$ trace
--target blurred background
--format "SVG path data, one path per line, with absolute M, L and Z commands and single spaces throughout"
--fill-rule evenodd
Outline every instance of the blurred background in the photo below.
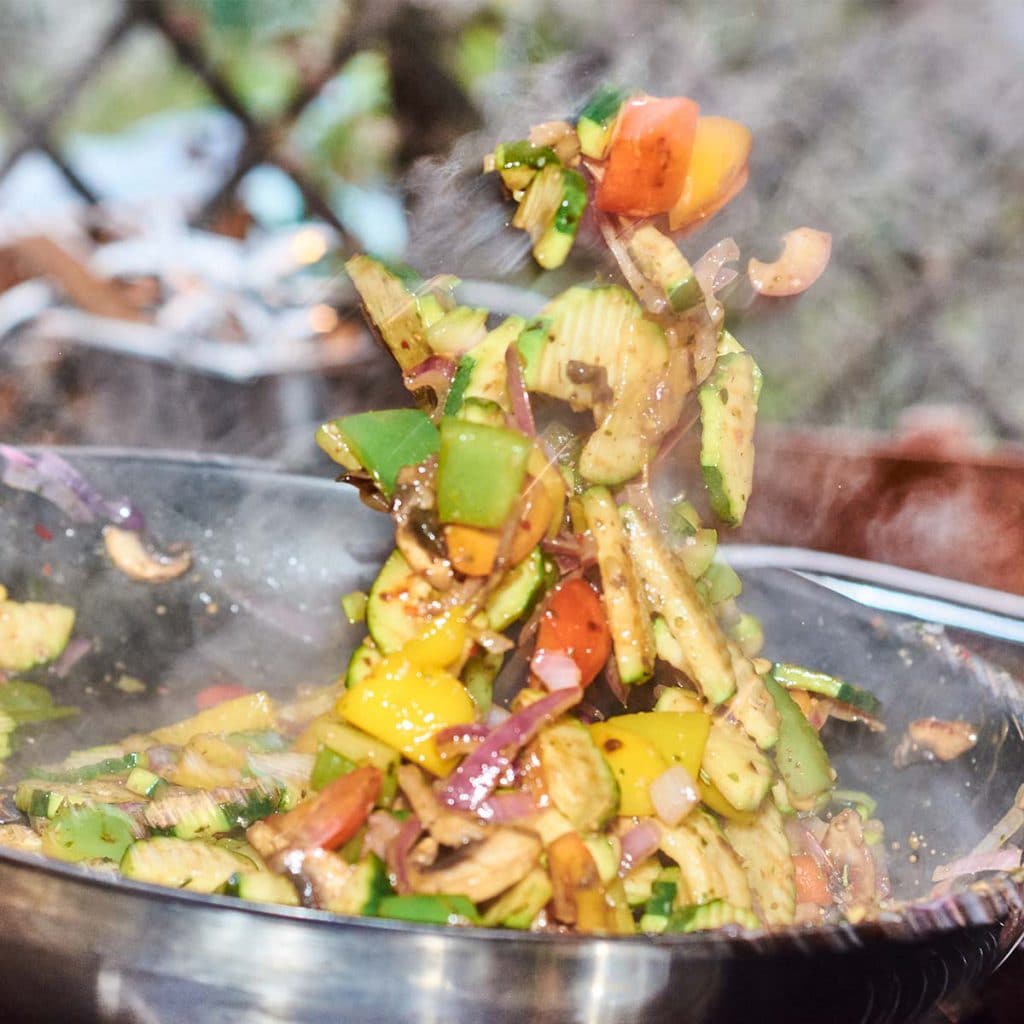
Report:
M 692 260 L 730 234 L 745 256 L 773 259 L 783 232 L 804 223 L 833 233 L 833 258 L 827 273 L 805 297 L 771 303 L 737 287 L 725 295 L 729 324 L 764 367 L 757 497 L 742 537 L 865 555 L 1024 592 L 1024 349 L 1018 340 L 1024 263 L 1024 6 L 1009 0 L 732 0 L 627 4 L 605 0 L 350 0 L 0 0 L 0 440 L 16 443 L 126 445 L 243 454 L 299 471 L 331 472 L 311 440 L 320 419 L 374 405 L 406 403 L 397 373 L 365 333 L 341 264 L 360 248 L 462 276 L 494 310 L 528 310 L 570 281 L 611 276 L 599 245 L 578 245 L 571 264 L 552 276 L 537 273 L 494 178 L 479 176 L 480 159 L 498 140 L 525 136 L 529 123 L 570 114 L 604 80 L 697 98 L 704 112 L 739 118 L 755 133 L 750 182 L 738 199 L 682 245 Z

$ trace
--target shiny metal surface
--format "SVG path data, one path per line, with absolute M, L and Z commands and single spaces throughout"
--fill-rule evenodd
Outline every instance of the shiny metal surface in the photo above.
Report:
M 229 899 L 160 890 L 13 853 L 0 853 L 0 1020 L 237 1021 L 607 1022 L 908 1021 L 922 1015 L 943 995 L 986 974 L 1021 935 L 1022 886 L 1007 878 L 943 899 L 923 902 L 871 925 L 748 936 L 721 934 L 625 940 L 438 929 L 374 920 L 345 920 L 314 911 L 251 907 Z M 38 729 L 18 755 L 24 765 L 188 712 L 194 693 L 211 682 L 238 681 L 288 695 L 298 682 L 323 682 L 335 676 L 358 632 L 339 621 L 337 597 L 370 580 L 388 539 L 387 524 L 334 484 L 201 460 L 78 454 L 72 460 L 109 493 L 130 493 L 143 505 L 158 536 L 193 544 L 197 572 L 159 592 L 122 579 L 104 562 L 95 531 L 82 526 L 67 534 L 59 513 L 30 496 L 0 492 L 0 581 L 41 596 L 70 599 L 79 609 L 81 631 L 106 641 L 64 680 L 47 679 L 58 698 L 82 706 L 80 722 Z M 891 830 L 894 881 L 906 895 L 927 894 L 932 865 L 969 848 L 1005 810 L 1024 775 L 1023 701 L 1017 680 L 971 650 L 970 641 L 857 605 L 789 571 L 753 568 L 744 573 L 744 605 L 764 619 L 770 654 L 836 671 L 874 689 L 885 699 L 890 732 L 882 737 L 839 724 L 828 740 L 846 785 L 871 789 Z M 909 717 L 968 714 L 983 736 L 974 757 L 938 769 L 924 765 L 894 773 L 887 755 Z M 130 698 L 113 687 L 114 666 L 146 680 L 146 693 Z M 909 830 L 928 838 L 920 857 L 907 858 Z M 33 527 L 43 523 L 55 540 L 43 545 Z

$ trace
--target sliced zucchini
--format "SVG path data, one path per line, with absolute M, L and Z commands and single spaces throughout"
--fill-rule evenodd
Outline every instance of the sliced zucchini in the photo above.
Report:
M 268 871 L 247 871 L 237 873 L 228 880 L 225 891 L 227 895 L 232 895 L 251 902 L 291 906 L 299 906 L 300 902 L 294 886 L 287 878 Z
M 581 499 L 588 526 L 595 540 L 602 585 L 602 598 L 612 638 L 617 670 L 624 684 L 640 684 L 653 673 L 656 650 L 650 615 L 642 587 L 629 555 L 625 533 L 618 509 L 609 491 L 602 486 L 585 491 Z
M 252 785 L 172 794 L 152 800 L 144 809 L 144 820 L 154 830 L 185 839 L 225 834 L 238 829 L 242 829 L 278 810 L 281 802 L 281 790 L 277 785 L 267 782 L 258 782 Z
M 698 392 L 702 423 L 701 464 L 704 480 L 713 510 L 727 525 L 738 526 L 742 522 L 751 491 L 754 463 L 754 431 L 757 408 L 755 381 L 756 365 L 749 353 L 742 352 L 722 354 L 717 360 L 713 372 Z
M 537 916 L 550 900 L 552 895 L 552 884 L 546 871 L 535 866 L 526 876 L 493 901 L 482 914 L 480 924 L 485 927 L 501 927 L 527 931 Z
M 871 715 L 876 715 L 880 709 L 881 703 L 874 695 L 839 678 L 790 664 L 776 662 L 771 671 L 774 680 L 789 689 L 798 689 L 819 694 L 853 706 Z
M 365 623 L 379 652 L 386 655 L 398 651 L 406 642 L 424 633 L 428 619 L 426 606 L 437 597 L 438 593 L 421 575 L 414 572 L 400 551 L 396 549 L 386 560 L 369 592 Z
M 221 846 L 208 841 L 159 836 L 135 842 L 127 848 L 120 862 L 120 871 L 127 878 L 169 887 L 204 893 L 220 892 L 235 873 L 251 869 L 251 862 Z
M 627 250 L 642 275 L 665 293 L 667 299 L 673 310 L 680 313 L 704 301 L 704 296 L 690 264 L 672 239 L 663 234 L 651 224 L 644 224 L 637 228 L 627 242 Z
M 706 569 L 700 581 L 700 586 L 706 596 L 707 602 L 714 607 L 739 597 L 742 592 L 742 582 L 739 576 L 730 566 L 720 561 L 713 561 Z
M 676 901 L 676 907 L 703 903 L 720 898 L 739 908 L 749 909 L 752 904 L 749 884 L 737 857 L 713 818 L 702 811 L 696 811 L 687 817 L 683 823 L 674 829 L 663 829 L 660 849 L 679 866 L 680 875 Z
M 445 414 L 457 414 L 466 398 L 493 403 L 505 413 L 510 410 L 507 380 L 506 352 L 509 346 L 516 342 L 525 327 L 525 319 L 512 315 L 492 330 L 469 352 L 460 361 L 455 382 L 452 389 L 453 395 L 465 366 L 465 381 L 460 402 L 453 409 L 446 405 Z
M 0 586 L 0 670 L 13 673 L 27 671 L 32 668 L 55 660 L 65 649 L 72 633 L 75 621 L 75 610 L 64 605 L 35 602 L 17 602 L 7 599 L 5 589 Z
M 178 723 L 154 730 L 151 734 L 157 744 L 184 745 L 195 736 L 203 733 L 218 734 L 272 730 L 276 724 L 274 705 L 269 695 L 261 691 L 222 702 Z
M 52 768 L 34 768 L 31 773 L 33 777 L 49 781 L 77 783 L 105 776 L 115 776 L 128 773 L 139 764 L 140 756 L 138 752 L 122 753 L 115 753 L 117 747 L 109 751 L 112 755 L 82 764 L 79 756 L 73 755 L 62 764 Z
M 345 688 L 351 688 L 373 670 L 381 661 L 383 657 L 371 637 L 367 637 L 353 652 L 350 658 L 345 675 Z
M 27 779 L 20 781 L 15 791 L 15 802 L 18 809 L 32 817 L 51 818 L 66 804 L 89 806 L 134 803 L 138 800 L 137 795 L 131 792 L 120 782 L 110 780 L 96 779 L 77 784 L 65 783 L 56 783 L 35 779 Z
M 166 789 L 168 784 L 163 778 L 145 768 L 139 766 L 132 769 L 125 782 L 125 787 L 131 792 L 147 798 L 152 798 L 162 789 Z
M 685 906 L 674 912 L 666 924 L 665 931 L 669 933 L 691 933 L 700 931 L 713 930 L 735 924 L 747 930 L 757 930 L 760 926 L 760 922 L 754 913 L 748 908 L 737 907 L 722 899 L 716 899 L 700 904 Z
M 392 892 L 383 863 L 377 856 L 371 854 L 351 866 L 343 884 L 333 886 L 325 908 L 337 914 L 352 915 L 376 915 L 382 899 Z
M 504 426 L 507 421 L 506 413 L 498 403 L 489 400 L 477 398 L 471 396 L 465 398 L 457 408 L 456 416 L 468 422 L 490 426 Z M 446 405 L 446 416 L 451 414 Z
M 703 711 L 705 707 L 704 702 L 699 695 L 692 691 L 679 688 L 665 688 L 659 696 L 654 708 L 655 712 L 690 712 Z
M 411 369 L 432 354 L 426 339 L 426 327 L 416 298 L 399 276 L 371 257 L 359 254 L 346 262 L 346 269 L 361 298 L 367 317 L 403 371 Z
M 461 675 L 462 681 L 473 700 L 479 718 L 486 715 L 493 703 L 493 684 L 504 662 L 504 655 L 496 652 L 482 652 L 471 656 L 467 661 Z
M 609 86 L 602 86 L 591 98 L 583 108 L 576 123 L 576 130 L 582 154 L 593 159 L 602 159 L 605 154 L 618 113 L 629 92 L 625 90 Z
M 485 609 L 488 628 L 496 632 L 501 632 L 528 612 L 545 581 L 545 573 L 542 553 L 539 547 L 533 549 L 526 558 L 507 572 L 488 600 Z
M 426 341 L 433 353 L 448 357 L 461 357 L 483 341 L 487 333 L 486 322 L 488 314 L 487 309 L 462 306 L 458 306 L 444 314 L 426 330 Z
M 772 800 L 766 800 L 750 822 L 726 822 L 724 828 L 727 839 L 740 859 L 764 923 L 770 926 L 790 924 L 794 920 L 796 905 L 795 870 L 782 816 Z
M 356 728 L 345 723 L 325 721 L 317 727 L 317 737 L 320 743 L 341 754 L 356 764 L 370 764 L 386 773 L 398 765 L 400 754 L 396 749 Z
M 742 811 L 753 811 L 760 805 L 774 781 L 772 764 L 740 725 L 718 717 L 713 722 L 704 751 L 701 770 L 735 809 Z
M 630 508 L 624 506 L 620 511 L 624 523 L 631 556 L 644 585 L 648 602 L 652 609 L 663 617 L 669 632 L 677 643 L 686 665 L 685 671 L 697 684 L 709 702 L 719 704 L 728 699 L 736 689 L 736 681 L 726 640 L 714 616 L 702 601 L 693 581 L 666 549 L 652 527 Z
M 731 660 L 737 682 L 737 690 L 728 703 L 729 715 L 736 719 L 763 751 L 775 745 L 779 732 L 779 714 L 762 678 L 756 670 L 752 662 L 734 641 L 730 640 L 728 645 Z
M 552 148 L 545 146 L 537 146 L 526 140 L 517 140 L 512 142 L 499 144 L 494 151 L 494 169 L 500 174 L 503 184 L 513 193 L 520 193 L 527 189 L 539 170 L 549 165 L 560 165 L 559 158 Z
M 526 231 L 531 238 L 534 258 L 541 267 L 550 270 L 562 265 L 570 252 L 587 202 L 586 183 L 579 173 L 555 163 L 546 163 L 531 181 L 512 221 L 512 226 Z
M 833 786 L 835 777 L 827 754 L 818 735 L 784 687 L 768 674 L 764 682 L 779 715 L 779 736 L 775 751 L 776 761 L 793 805 L 799 809 L 812 809 Z
M 619 788 L 611 769 L 586 728 L 576 720 L 566 720 L 543 729 L 537 739 L 536 748 L 546 791 L 553 805 L 580 831 L 598 831 L 615 815 L 619 807 Z

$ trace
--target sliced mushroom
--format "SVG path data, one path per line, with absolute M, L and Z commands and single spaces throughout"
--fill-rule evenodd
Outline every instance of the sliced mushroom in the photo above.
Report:
M 419 847 L 413 852 L 408 865 L 408 877 L 412 891 L 427 894 L 460 893 L 477 903 L 493 898 L 524 878 L 537 862 L 543 848 L 537 833 L 510 826 L 490 830 L 485 839 L 465 845 L 449 853 L 440 854 L 433 863 L 424 866 L 419 863 Z
M 191 552 L 184 548 L 169 555 L 152 551 L 145 546 L 139 533 L 108 525 L 103 531 L 104 542 L 108 554 L 115 567 L 134 580 L 157 583 L 164 582 L 180 577 L 192 566 Z
M 893 761 L 896 767 L 904 767 L 917 761 L 933 761 L 948 762 L 964 754 L 976 745 L 978 737 L 976 727 L 968 722 L 960 720 L 943 720 L 931 717 L 912 721 L 893 754 Z
M 449 810 L 440 804 L 421 770 L 414 765 L 406 764 L 398 768 L 397 777 L 399 786 L 425 829 L 441 844 L 451 847 L 458 847 L 481 840 L 487 835 L 488 826 L 471 815 Z
M 845 906 L 862 905 L 874 902 L 878 893 L 876 864 L 864 837 L 861 819 L 857 812 L 848 808 L 834 818 L 825 834 L 822 845 L 842 886 L 840 897 Z

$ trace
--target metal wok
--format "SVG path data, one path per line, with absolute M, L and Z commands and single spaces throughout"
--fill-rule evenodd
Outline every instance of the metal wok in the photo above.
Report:
M 744 570 L 745 606 L 763 619 L 769 652 L 854 678 L 884 698 L 889 732 L 882 735 L 831 724 L 829 743 L 845 786 L 870 789 L 888 826 L 896 891 L 923 901 L 876 923 L 748 937 L 720 933 L 652 939 L 601 939 L 460 930 L 334 917 L 317 911 L 269 908 L 150 887 L 11 852 L 0 852 L 0 1020 L 209 1021 L 296 1021 L 595 1022 L 898 1021 L 919 1019 L 942 997 L 981 978 L 1006 955 L 1021 935 L 1024 886 L 1005 875 L 940 900 L 927 900 L 933 866 L 968 850 L 1008 808 L 1024 775 L 1021 689 L 996 663 L 1018 664 L 1022 649 L 1009 641 L 945 631 L 860 605 L 801 575 L 773 567 Z M 143 507 L 158 538 L 192 544 L 196 570 L 183 580 L 156 587 L 127 580 L 107 563 L 95 527 L 71 527 L 58 510 L 31 496 L 0 489 L 0 578 L 16 596 L 67 601 L 79 608 L 78 633 L 99 641 L 64 679 L 43 675 L 58 701 L 81 707 L 79 719 L 29 728 L 7 777 L 34 763 L 190 713 L 196 691 L 215 682 L 236 682 L 290 696 L 298 683 L 326 683 L 338 673 L 359 633 L 338 614 L 338 597 L 369 582 L 388 544 L 388 524 L 331 481 L 279 475 L 243 463 L 157 455 L 78 453 L 68 456 L 96 485 L 111 494 L 129 494 Z M 908 720 L 923 714 L 968 717 L 982 736 L 973 754 L 949 765 L 892 770 L 888 755 Z M 127 694 L 115 687 L 122 673 L 144 680 L 145 692 Z M 883 590 L 898 611 L 901 590 L 891 576 Z

